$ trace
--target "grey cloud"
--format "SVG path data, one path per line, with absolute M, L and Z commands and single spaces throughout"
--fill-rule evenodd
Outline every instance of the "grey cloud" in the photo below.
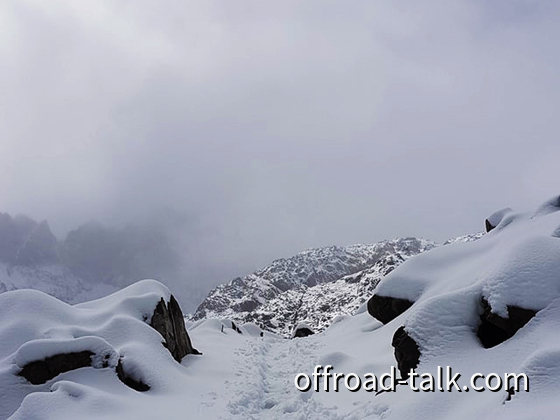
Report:
M 420 235 L 438 240 L 481 229 L 484 217 L 501 207 L 528 208 L 557 192 L 556 111 L 559 105 L 558 6 L 551 2 L 436 2 L 424 3 L 340 2 L 172 1 L 161 4 L 150 2 L 7 2 L 0 4 L 0 87 L 2 94 L 0 121 L 0 210 L 48 219 L 59 235 L 92 218 L 119 225 L 147 220 L 167 208 L 186 215 L 183 239 L 191 282 L 214 284 L 310 246 L 370 242 L 401 235 Z

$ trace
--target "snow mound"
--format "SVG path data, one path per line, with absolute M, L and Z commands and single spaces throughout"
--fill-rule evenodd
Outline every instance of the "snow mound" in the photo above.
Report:
M 91 403 L 98 404 L 103 400 L 117 404 L 120 396 L 124 397 L 132 393 L 136 393 L 134 385 L 142 384 L 154 394 L 168 392 L 174 381 L 180 381 L 186 374 L 183 367 L 175 361 L 170 353 L 162 344 L 162 337 L 149 323 L 158 303 L 162 298 L 167 302 L 172 295 L 165 286 L 154 280 L 143 280 L 111 295 L 94 301 L 72 306 L 36 290 L 19 290 L 0 294 L 0 420 L 14 414 L 14 418 L 31 418 L 31 413 L 59 407 L 62 413 L 72 413 L 72 401 L 84 401 L 84 409 Z M 62 418 L 53 412 L 52 418 Z M 41 413 L 46 418 L 50 417 L 45 413 Z
M 435 296 L 459 291 L 468 288 L 488 300 L 494 312 L 507 317 L 506 305 L 514 305 L 524 308 L 538 310 L 546 306 L 560 294 L 560 281 L 558 275 L 560 271 L 560 243 L 553 234 L 560 225 L 560 214 L 553 212 L 541 212 L 539 216 L 508 212 L 508 218 L 513 221 L 502 227 L 506 219 L 502 219 L 497 228 L 475 242 L 457 243 L 434 249 L 425 255 L 410 259 L 384 278 L 377 287 L 376 294 L 406 299 L 414 302 L 427 301 Z M 542 208 L 549 208 L 546 203 Z
M 560 195 L 558 195 L 548 200 L 541 205 L 535 212 L 533 217 L 537 217 L 549 214 L 560 210 Z
M 497 212 L 488 219 L 495 228 L 475 242 L 457 243 L 435 249 L 407 261 L 381 280 L 375 292 L 379 296 L 409 300 L 414 304 L 393 320 L 376 331 L 394 333 L 401 325 L 419 347 L 420 355 L 417 371 L 435 373 L 438 366 L 452 366 L 466 378 L 477 372 L 485 374 L 494 372 L 503 376 L 505 372 L 527 373 L 530 383 L 530 392 L 518 392 L 508 398 L 506 391 L 479 393 L 443 393 L 430 397 L 423 393 L 418 396 L 405 394 L 407 401 L 397 405 L 392 396 L 379 396 L 379 400 L 392 408 L 390 418 L 404 418 L 408 413 L 415 412 L 417 418 L 555 418 L 559 406 L 556 399 L 560 385 L 560 371 L 557 367 L 560 353 L 560 337 L 557 332 L 560 325 L 560 242 L 555 234 L 560 226 L 560 200 L 556 197 L 544 203 L 535 213 L 515 213 L 509 209 Z M 490 319 L 492 335 L 508 330 L 497 344 L 485 349 L 479 331 Z M 440 409 L 444 405 L 446 414 L 438 417 L 429 416 L 427 407 L 437 402 Z M 523 321 L 515 320 L 519 313 L 525 314 Z M 474 404 L 466 412 L 461 411 L 468 406 L 467 400 Z
M 513 210 L 512 209 L 508 207 L 497 211 L 495 212 L 486 219 L 486 230 L 489 231 L 493 229 L 499 225 L 505 217 L 507 215 L 513 212 Z

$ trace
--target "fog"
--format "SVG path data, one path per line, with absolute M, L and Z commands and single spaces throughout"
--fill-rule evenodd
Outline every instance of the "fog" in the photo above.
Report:
M 560 143 L 557 139 L 559 96 L 559 6 L 556 2 L 484 1 L 442 2 L 298 1 L 170 1 L 163 3 L 143 1 L 7 1 L 0 2 L 0 211 L 47 221 L 58 239 L 92 219 L 117 228 L 132 224 L 162 226 L 183 259 L 184 275 L 166 281 L 186 294 L 208 288 L 309 247 L 369 242 L 400 236 L 421 236 L 438 241 L 482 230 L 485 216 L 506 205 L 522 211 L 558 193 Z

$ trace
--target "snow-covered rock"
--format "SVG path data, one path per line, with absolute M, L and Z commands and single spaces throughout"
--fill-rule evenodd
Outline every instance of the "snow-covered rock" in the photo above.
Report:
M 291 336 L 292 339 L 295 338 L 307 337 L 314 334 L 314 332 L 308 324 L 304 323 L 298 323 L 293 329 Z
M 79 305 L 71 306 L 39 291 L 31 290 L 19 290 L 0 294 L 0 402 L 0 419 L 5 419 L 20 408 L 15 418 L 29 418 L 37 399 L 56 405 L 60 399 L 83 401 L 88 394 L 95 400 L 96 396 L 83 387 L 86 382 L 103 392 L 114 392 L 124 395 L 130 390 L 163 392 L 181 371 L 176 368 L 184 355 L 196 353 L 185 330 L 184 319 L 176 301 L 165 286 L 155 280 L 144 280 L 105 298 Z M 44 391 L 57 391 L 64 382 L 64 391 L 54 393 L 47 399 Z M 79 377 L 81 385 L 66 383 L 68 378 Z
M 507 207 L 507 208 L 502 209 L 495 212 L 486 219 L 485 222 L 486 232 L 488 232 L 498 226 L 505 217 L 507 215 L 513 212 L 512 208 Z
M 465 378 L 477 373 L 503 375 L 507 372 L 526 373 L 529 379 L 529 392 L 508 393 L 504 388 L 498 393 L 470 393 L 464 392 L 444 393 L 430 397 L 423 393 L 413 394 L 407 386 L 393 395 L 381 395 L 377 402 L 391 407 L 391 418 L 405 418 L 413 411 L 420 418 L 556 418 L 558 406 L 557 397 L 560 386 L 560 372 L 554 367 L 560 353 L 560 337 L 557 333 L 560 323 L 560 242 L 555 234 L 560 224 L 560 200 L 556 197 L 544 204 L 535 212 L 523 213 L 501 212 L 503 217 L 490 217 L 497 225 L 477 242 L 458 243 L 438 248 L 406 262 L 383 279 L 375 291 L 377 295 L 409 300 L 414 304 L 399 316 L 378 330 L 377 339 L 385 331 L 389 334 L 383 339 L 390 341 L 389 335 L 394 333 L 395 356 L 412 360 L 412 351 L 399 349 L 399 340 L 408 337 L 418 346 L 417 371 L 435 373 L 438 366 L 451 366 Z M 447 414 L 436 416 L 427 409 L 437 401 Z M 498 329 L 488 331 L 488 322 Z

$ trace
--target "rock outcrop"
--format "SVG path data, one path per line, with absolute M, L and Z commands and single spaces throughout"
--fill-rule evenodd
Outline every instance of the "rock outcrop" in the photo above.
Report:
M 293 338 L 300 338 L 309 336 L 314 334 L 314 333 L 310 328 L 303 326 L 299 327 L 297 327 L 293 334 Z
M 242 332 L 232 320 L 231 323 L 231 328 L 235 331 L 240 334 L 242 334 Z
M 485 226 L 486 232 L 489 232 L 495 228 L 504 220 L 507 215 L 513 213 L 512 209 L 508 207 L 495 212 L 486 219 L 485 220 Z
M 93 356 L 98 357 L 94 351 L 84 350 L 82 351 L 66 352 L 54 355 L 38 360 L 31 361 L 23 366 L 18 375 L 23 377 L 32 384 L 36 385 L 45 383 L 62 373 L 85 367 L 106 368 L 110 367 L 114 368 L 119 379 L 126 385 L 138 391 L 148 391 L 151 387 L 134 376 L 128 373 L 120 357 L 116 365 L 109 363 L 110 353 L 105 354 L 104 360 L 94 365 Z M 180 306 L 172 294 L 167 305 L 162 297 L 157 304 L 151 319 L 150 326 L 160 333 L 164 339 L 162 343 L 169 351 L 175 360 L 180 362 L 186 354 L 201 354 L 193 347 L 185 327 L 184 318 Z
M 18 374 L 28 380 L 30 383 L 35 385 L 42 384 L 62 373 L 84 367 L 88 367 L 92 365 L 92 357 L 94 353 L 90 351 L 79 351 L 81 352 L 64 353 L 51 356 L 41 360 L 33 361 L 25 365 Z
M 190 338 L 187 333 L 184 320 L 183 314 L 179 305 L 172 294 L 167 305 L 162 297 L 158 303 L 154 311 L 150 324 L 153 328 L 161 334 L 164 339 L 162 343 L 169 351 L 176 361 L 180 362 L 185 355 L 190 354 L 202 354 L 193 347 Z
M 385 325 L 403 313 L 415 303 L 406 299 L 396 298 L 387 296 L 373 295 L 368 301 L 367 305 L 368 313 L 373 317 L 380 321 Z
M 393 336 L 392 345 L 395 349 L 395 360 L 396 358 L 398 368 L 401 374 L 401 377 L 407 379 L 409 376 L 411 369 L 415 369 L 418 365 L 421 353 L 417 344 L 409 335 L 406 331 L 404 326 L 400 326 Z
M 137 391 L 142 392 L 148 391 L 150 388 L 150 386 L 146 384 L 141 380 L 133 377 L 127 372 L 125 370 L 123 366 L 122 360 L 119 361 L 115 369 L 119 380 L 129 387 Z
M 482 297 L 481 302 L 483 311 L 480 317 L 481 322 L 477 330 L 477 335 L 484 347 L 489 348 L 493 347 L 509 339 L 533 317 L 535 316 L 536 312 L 535 310 L 521 308 L 517 306 L 507 305 L 508 318 L 504 318 L 497 314 L 492 312 L 492 308 L 486 299 Z

